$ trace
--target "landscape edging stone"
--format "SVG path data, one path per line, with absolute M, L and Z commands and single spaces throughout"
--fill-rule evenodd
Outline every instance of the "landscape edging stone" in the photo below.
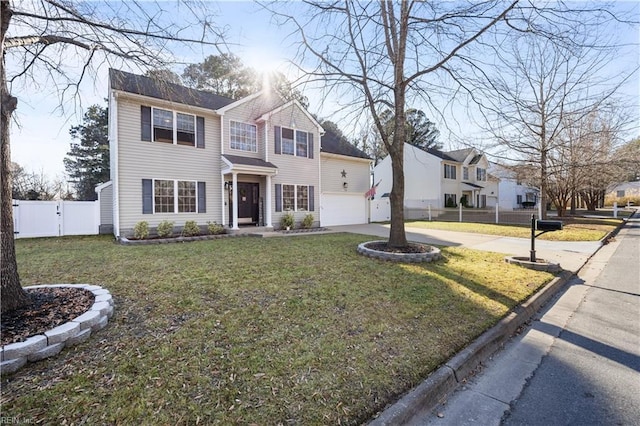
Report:
M 86 341 L 92 333 L 104 328 L 113 314 L 114 306 L 113 299 L 109 291 L 100 286 L 87 284 L 44 284 L 25 287 L 25 290 L 40 288 L 51 288 L 62 287 L 81 288 L 92 292 L 95 296 L 93 304 L 90 309 L 72 320 L 51 329 L 41 334 L 29 337 L 23 342 L 14 343 L 2 346 L 0 350 L 0 375 L 11 374 L 17 371 L 29 362 L 35 362 L 56 355 L 61 352 L 64 347 L 70 347 Z

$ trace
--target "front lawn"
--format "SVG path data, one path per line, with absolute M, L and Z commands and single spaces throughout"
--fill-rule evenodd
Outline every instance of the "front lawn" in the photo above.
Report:
M 551 218 L 548 220 L 559 220 L 563 222 L 563 230 L 546 233 L 537 238 L 542 240 L 561 241 L 599 241 L 616 228 L 622 221 L 621 219 L 605 218 L 593 218 L 564 217 L 560 218 Z M 530 225 L 509 225 L 463 222 L 421 221 L 406 221 L 406 227 L 476 233 L 491 235 L 497 235 L 509 237 L 530 238 L 531 234 L 531 229 Z
M 504 263 L 503 255 L 458 248 L 443 248 L 444 261 L 423 265 L 399 265 L 358 256 L 355 246 L 371 237 L 344 233 L 288 238 L 237 238 L 153 246 L 119 246 L 106 237 L 17 240 L 18 263 L 23 284 L 50 283 L 90 283 L 104 286 L 112 292 L 117 308 L 108 326 L 85 343 L 62 352 L 57 358 L 32 364 L 2 382 L 2 416 L 53 424 L 360 424 L 426 377 L 433 370 L 553 277 Z

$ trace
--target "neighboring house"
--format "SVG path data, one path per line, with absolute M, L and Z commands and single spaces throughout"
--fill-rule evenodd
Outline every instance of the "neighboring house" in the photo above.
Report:
M 130 236 L 136 223 L 146 221 L 153 230 L 162 220 L 173 221 L 178 231 L 189 219 L 204 227 L 207 222 L 216 222 L 236 230 L 241 226 L 278 227 L 282 215 L 292 211 L 298 223 L 308 214 L 313 214 L 315 224 L 324 225 L 323 214 L 330 218 L 352 214 L 347 206 L 335 203 L 323 210 L 320 205 L 322 164 L 329 168 L 335 163 L 344 168 L 351 156 L 342 152 L 326 158 L 320 149 L 320 139 L 324 131 L 316 120 L 295 100 L 285 101 L 272 91 L 267 90 L 236 100 L 116 70 L 109 70 L 109 131 L 113 201 L 113 233 L 117 236 Z M 350 191 L 369 186 L 369 175 L 362 179 L 361 172 L 354 172 Z M 364 161 L 352 160 L 365 169 Z
M 404 151 L 405 199 L 405 208 L 412 209 L 454 207 L 461 203 L 468 207 L 483 208 L 496 206 L 498 198 L 498 179 L 488 174 L 489 163 L 485 155 L 472 148 L 447 152 L 431 149 L 426 151 L 409 144 L 405 144 Z M 374 181 L 379 183 L 376 199 L 391 192 L 392 180 L 391 159 L 387 155 L 374 169 Z
M 539 191 L 537 188 L 527 185 L 524 178 L 527 174 L 527 169 L 516 165 L 514 166 L 501 165 L 496 163 L 491 163 L 489 168 L 491 175 L 496 176 L 499 180 L 499 208 L 505 210 L 509 210 L 527 208 L 533 208 L 537 204 L 539 196 Z
M 605 203 L 608 205 L 612 205 L 616 201 L 620 207 L 629 203 L 637 205 L 640 203 L 640 180 L 637 181 L 626 182 L 613 186 L 609 187 L 605 195 Z

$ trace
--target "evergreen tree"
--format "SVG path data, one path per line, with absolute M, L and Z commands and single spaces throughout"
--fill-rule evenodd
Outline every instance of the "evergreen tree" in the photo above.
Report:
M 90 201 L 98 199 L 94 188 L 100 184 L 106 182 L 110 179 L 109 160 L 108 125 L 108 108 L 94 105 L 88 109 L 83 118 L 83 123 L 70 129 L 72 139 L 79 140 L 79 144 L 72 141 L 70 150 L 64 160 L 65 169 L 77 193 L 77 199 Z

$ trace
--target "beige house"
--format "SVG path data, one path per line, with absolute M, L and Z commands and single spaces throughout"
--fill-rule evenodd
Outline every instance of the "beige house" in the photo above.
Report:
M 146 221 L 152 229 L 164 220 L 173 221 L 179 230 L 189 219 L 204 227 L 208 222 L 216 222 L 235 231 L 244 226 L 278 228 L 281 216 L 291 211 L 298 223 L 308 214 L 314 215 L 315 225 L 336 224 L 339 218 L 352 216 L 354 205 L 336 202 L 330 198 L 335 193 L 355 199 L 357 190 L 364 204 L 364 194 L 369 186 L 369 160 L 345 151 L 340 153 L 321 152 L 322 127 L 296 100 L 286 101 L 272 91 L 263 91 L 239 100 L 234 100 L 137 75 L 110 69 L 109 82 L 109 133 L 111 162 L 112 222 L 114 236 L 128 236 L 137 222 Z M 335 169 L 345 170 L 350 180 L 340 181 L 334 174 Z M 326 192 L 321 180 L 326 177 Z M 320 205 L 326 195 L 327 205 Z M 363 223 L 367 217 L 358 217 Z

